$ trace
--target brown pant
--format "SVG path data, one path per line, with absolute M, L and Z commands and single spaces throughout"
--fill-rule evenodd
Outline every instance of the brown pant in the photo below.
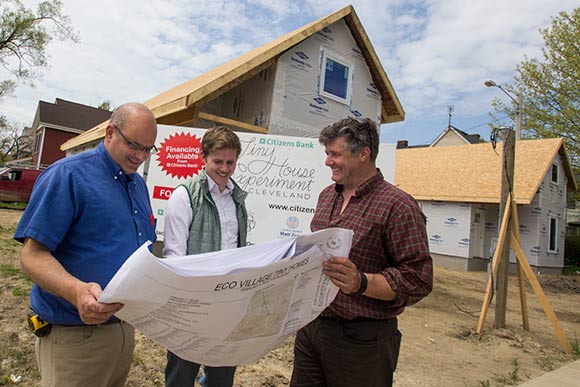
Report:
M 336 316 L 329 318 L 319 317 L 298 332 L 295 339 L 294 356 L 294 365 L 290 387 L 351 387 L 355 386 L 376 387 L 383 387 L 392 386 L 394 373 L 397 363 L 402 336 L 397 328 L 397 319 L 379 320 L 360 318 L 353 320 L 347 320 Z
M 41 387 L 120 387 L 124 386 L 131 364 L 134 347 L 134 329 L 130 324 L 120 322 L 96 326 L 53 326 L 49 335 L 36 339 L 36 353 L 38 366 L 42 380 Z

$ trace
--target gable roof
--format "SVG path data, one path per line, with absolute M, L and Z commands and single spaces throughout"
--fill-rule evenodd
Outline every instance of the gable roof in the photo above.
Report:
M 403 120 L 405 113 L 399 100 L 360 21 L 351 5 L 311 23 L 192 79 L 172 88 L 145 102 L 152 111 L 160 124 L 178 125 L 191 120 L 200 107 L 272 65 L 285 52 L 331 24 L 343 19 L 351 32 L 366 61 L 375 84 L 381 95 L 382 102 L 381 109 L 381 123 L 397 122 Z M 66 150 L 85 143 L 104 137 L 104 131 L 107 123 L 103 122 L 96 127 L 64 143 L 60 149 Z
M 110 118 L 111 112 L 106 110 L 62 99 L 56 98 L 54 103 L 39 101 L 33 127 L 36 128 L 41 125 L 63 130 L 68 129 L 76 129 L 84 131 L 93 127 L 99 123 Z
M 491 143 L 438 147 L 403 149 L 396 150 L 395 184 L 418 200 L 428 200 L 462 202 L 493 203 L 500 203 L 501 165 L 503 146 L 500 142 L 494 151 Z M 562 158 L 562 167 L 568 179 L 568 189 L 576 191 L 577 187 L 568 159 L 562 138 L 536 140 L 517 140 L 515 149 L 514 194 L 517 204 L 530 204 L 557 154 Z
M 480 140 L 480 135 L 476 134 L 471 135 L 451 125 L 449 125 L 446 129 L 442 131 L 439 135 L 429 146 L 433 147 L 450 132 L 455 134 L 459 138 L 465 142 L 465 144 L 477 144 Z

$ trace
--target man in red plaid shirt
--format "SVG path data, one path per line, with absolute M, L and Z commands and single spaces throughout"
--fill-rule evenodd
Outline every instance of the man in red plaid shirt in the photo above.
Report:
M 320 193 L 315 214 L 311 223 L 312 232 L 334 226 L 354 230 L 353 244 L 348 257 L 333 257 L 324 263 L 324 272 L 340 290 L 334 301 L 320 316 L 297 333 L 294 350 L 295 356 L 291 387 L 319 386 L 340 387 L 366 386 L 392 386 L 402 336 L 397 327 L 397 316 L 409 305 L 416 303 L 431 292 L 433 284 L 432 259 L 429 252 L 425 217 L 415 200 L 409 195 L 384 180 L 382 173 L 375 165 L 379 144 L 377 125 L 369 119 L 353 119 L 348 117 L 322 130 L 318 141 L 325 147 L 326 158 L 325 165 L 331 169 L 333 183 Z

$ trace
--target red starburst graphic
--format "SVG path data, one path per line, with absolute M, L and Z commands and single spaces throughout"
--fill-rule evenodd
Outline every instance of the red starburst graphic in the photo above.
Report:
M 197 174 L 201 170 L 204 165 L 201 155 L 201 139 L 193 134 L 184 132 L 171 135 L 160 143 L 160 148 L 157 154 L 157 161 L 162 170 L 172 177 L 183 178 L 191 177 Z

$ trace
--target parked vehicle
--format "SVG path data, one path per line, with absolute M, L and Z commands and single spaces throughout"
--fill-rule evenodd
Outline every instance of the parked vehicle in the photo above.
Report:
M 12 166 L 14 167 L 8 167 L 0 168 L 0 201 L 13 202 L 27 202 L 29 201 L 34 184 L 37 178 L 43 170 L 42 169 L 21 167 Z

